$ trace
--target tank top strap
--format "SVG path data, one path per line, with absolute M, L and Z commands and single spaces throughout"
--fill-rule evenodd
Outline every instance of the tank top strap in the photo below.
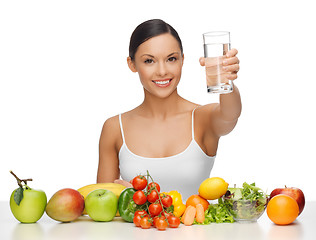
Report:
M 125 143 L 125 139 L 124 134 L 122 122 L 121 118 L 121 114 L 119 114 L 119 120 L 121 133 L 123 141 L 123 143 Z
M 192 140 L 195 140 L 194 135 L 194 111 L 197 110 L 195 109 L 199 107 L 197 107 L 193 109 L 192 114 L 192 118 L 191 123 L 192 121 L 192 128 L 191 126 L 192 132 Z

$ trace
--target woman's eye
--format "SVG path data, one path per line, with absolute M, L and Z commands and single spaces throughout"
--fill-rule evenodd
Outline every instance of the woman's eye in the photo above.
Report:
M 152 59 L 151 59 L 146 59 L 144 62 L 149 64 L 154 62 L 153 61 Z
M 168 60 L 168 61 L 173 62 L 177 60 L 177 58 L 175 57 L 170 57 Z

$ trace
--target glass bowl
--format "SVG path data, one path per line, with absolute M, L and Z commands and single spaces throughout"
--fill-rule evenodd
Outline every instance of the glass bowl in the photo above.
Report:
M 261 216 L 264 212 L 266 208 L 268 200 L 266 197 L 265 201 L 259 200 L 247 200 L 241 199 L 235 200 L 229 197 L 224 197 L 222 198 L 225 204 L 228 208 L 230 213 L 233 217 L 235 221 L 242 223 L 256 222 Z

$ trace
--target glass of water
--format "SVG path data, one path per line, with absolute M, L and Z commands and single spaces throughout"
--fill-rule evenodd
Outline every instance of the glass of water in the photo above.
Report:
M 223 70 L 223 62 L 226 58 L 226 54 L 230 49 L 230 32 L 224 31 L 214 31 L 212 32 L 208 32 L 203 34 L 205 64 L 205 66 L 207 85 L 207 91 L 210 93 L 218 93 L 222 94 L 225 93 L 229 93 L 233 91 L 233 86 L 232 81 L 227 78 L 228 73 Z

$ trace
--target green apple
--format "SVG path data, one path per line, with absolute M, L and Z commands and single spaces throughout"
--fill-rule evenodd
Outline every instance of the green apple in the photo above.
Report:
M 85 200 L 85 207 L 86 211 L 91 218 L 95 221 L 101 221 L 105 222 L 110 221 L 115 217 L 118 207 L 118 199 L 115 194 L 111 191 L 104 189 L 98 189 L 93 191 L 88 194 Z
M 47 202 L 47 198 L 45 192 L 41 190 L 38 190 L 32 189 L 27 186 L 23 187 L 23 197 L 17 205 L 17 203 L 14 196 L 17 195 L 16 191 L 20 192 L 21 191 L 22 191 L 20 187 L 12 192 L 10 199 L 10 207 L 13 214 L 16 219 L 22 223 L 34 223 L 38 221 L 42 216 L 45 210 L 45 209 Z

